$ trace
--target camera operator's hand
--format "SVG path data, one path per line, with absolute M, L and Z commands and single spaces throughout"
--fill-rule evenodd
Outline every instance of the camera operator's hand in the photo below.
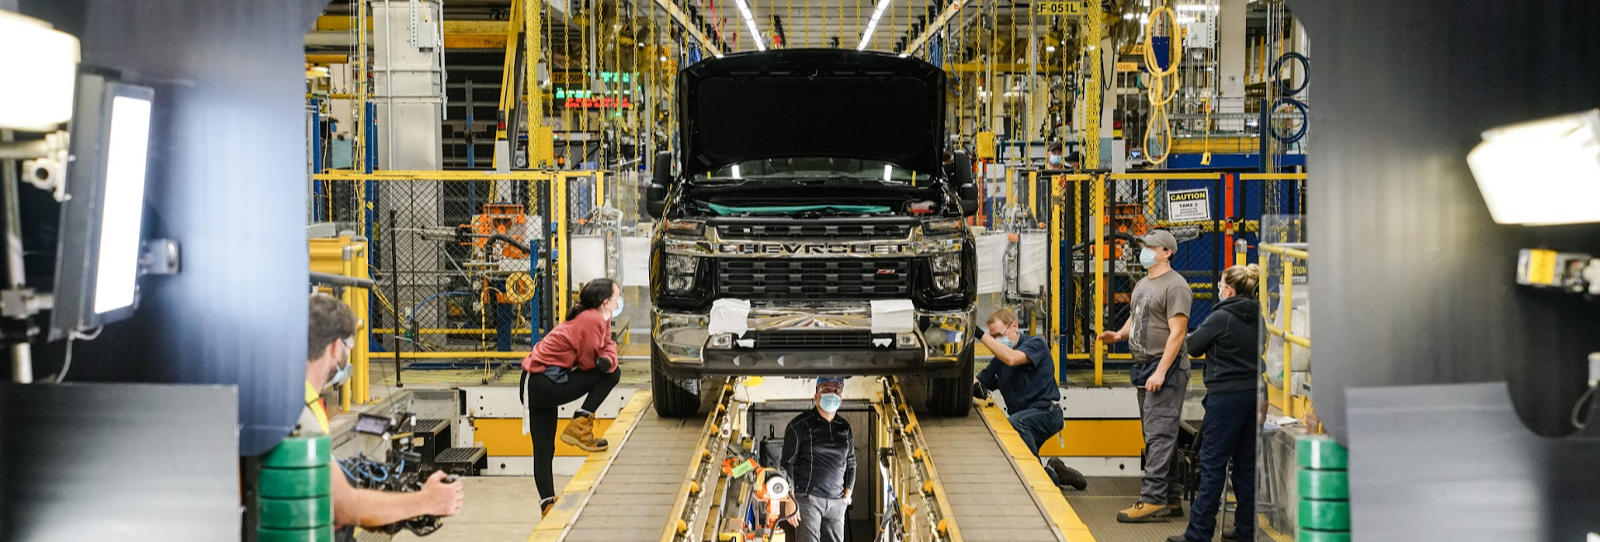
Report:
M 464 499 L 463 484 L 459 481 L 448 483 L 444 481 L 446 474 L 442 471 L 435 471 L 427 480 L 420 492 L 426 498 L 427 506 L 429 510 L 428 514 L 442 517 L 455 515 L 461 510 Z

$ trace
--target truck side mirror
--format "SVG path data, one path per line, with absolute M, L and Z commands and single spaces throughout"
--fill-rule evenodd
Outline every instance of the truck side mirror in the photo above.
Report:
M 665 202 L 672 179 L 671 169 L 672 165 L 672 152 L 658 152 L 653 163 L 653 175 L 651 181 L 645 186 L 644 195 L 641 201 L 643 213 L 655 219 L 660 219 L 664 213 Z
M 980 196 L 978 188 L 973 179 L 971 162 L 965 151 L 956 151 L 953 155 L 949 178 L 955 185 L 958 197 L 964 215 L 970 217 L 977 214 L 980 202 Z

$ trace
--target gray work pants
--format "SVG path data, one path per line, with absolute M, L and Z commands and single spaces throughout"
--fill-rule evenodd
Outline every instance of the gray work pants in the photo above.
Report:
M 1182 488 L 1176 463 L 1176 449 L 1180 418 L 1189 379 L 1189 369 L 1175 369 L 1163 384 L 1160 391 L 1152 393 L 1140 387 L 1137 392 L 1140 405 L 1142 427 L 1145 444 L 1145 467 L 1141 487 L 1141 501 L 1152 504 L 1180 504 L 1182 499 Z
M 844 524 L 846 507 L 841 499 L 827 498 L 804 495 L 795 495 L 801 522 L 796 528 L 798 542 L 844 542 Z

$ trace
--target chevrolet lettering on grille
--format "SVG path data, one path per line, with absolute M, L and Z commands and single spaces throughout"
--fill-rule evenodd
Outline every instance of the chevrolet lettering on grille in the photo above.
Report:
M 900 244 L 829 244 L 807 243 L 727 243 L 719 245 L 719 252 L 725 254 L 796 255 L 872 255 L 876 256 L 908 254 L 907 246 Z

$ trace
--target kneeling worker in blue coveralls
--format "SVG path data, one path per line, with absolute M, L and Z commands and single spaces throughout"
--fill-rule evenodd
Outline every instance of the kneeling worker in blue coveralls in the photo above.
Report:
M 976 377 L 974 396 L 981 399 L 990 391 L 998 389 L 1003 396 L 1011 424 L 1031 451 L 1038 457 L 1041 444 L 1061 431 L 1064 425 L 1063 413 L 1059 405 L 1061 396 L 1055 376 L 1055 367 L 1047 343 L 1039 337 L 1021 335 L 1016 317 L 1010 310 L 1002 308 L 992 312 L 987 321 L 987 334 L 980 334 L 980 339 L 995 357 Z M 1051 458 L 1044 469 L 1059 487 L 1072 487 L 1081 491 L 1087 487 L 1087 481 L 1081 473 L 1068 467 L 1059 458 Z

